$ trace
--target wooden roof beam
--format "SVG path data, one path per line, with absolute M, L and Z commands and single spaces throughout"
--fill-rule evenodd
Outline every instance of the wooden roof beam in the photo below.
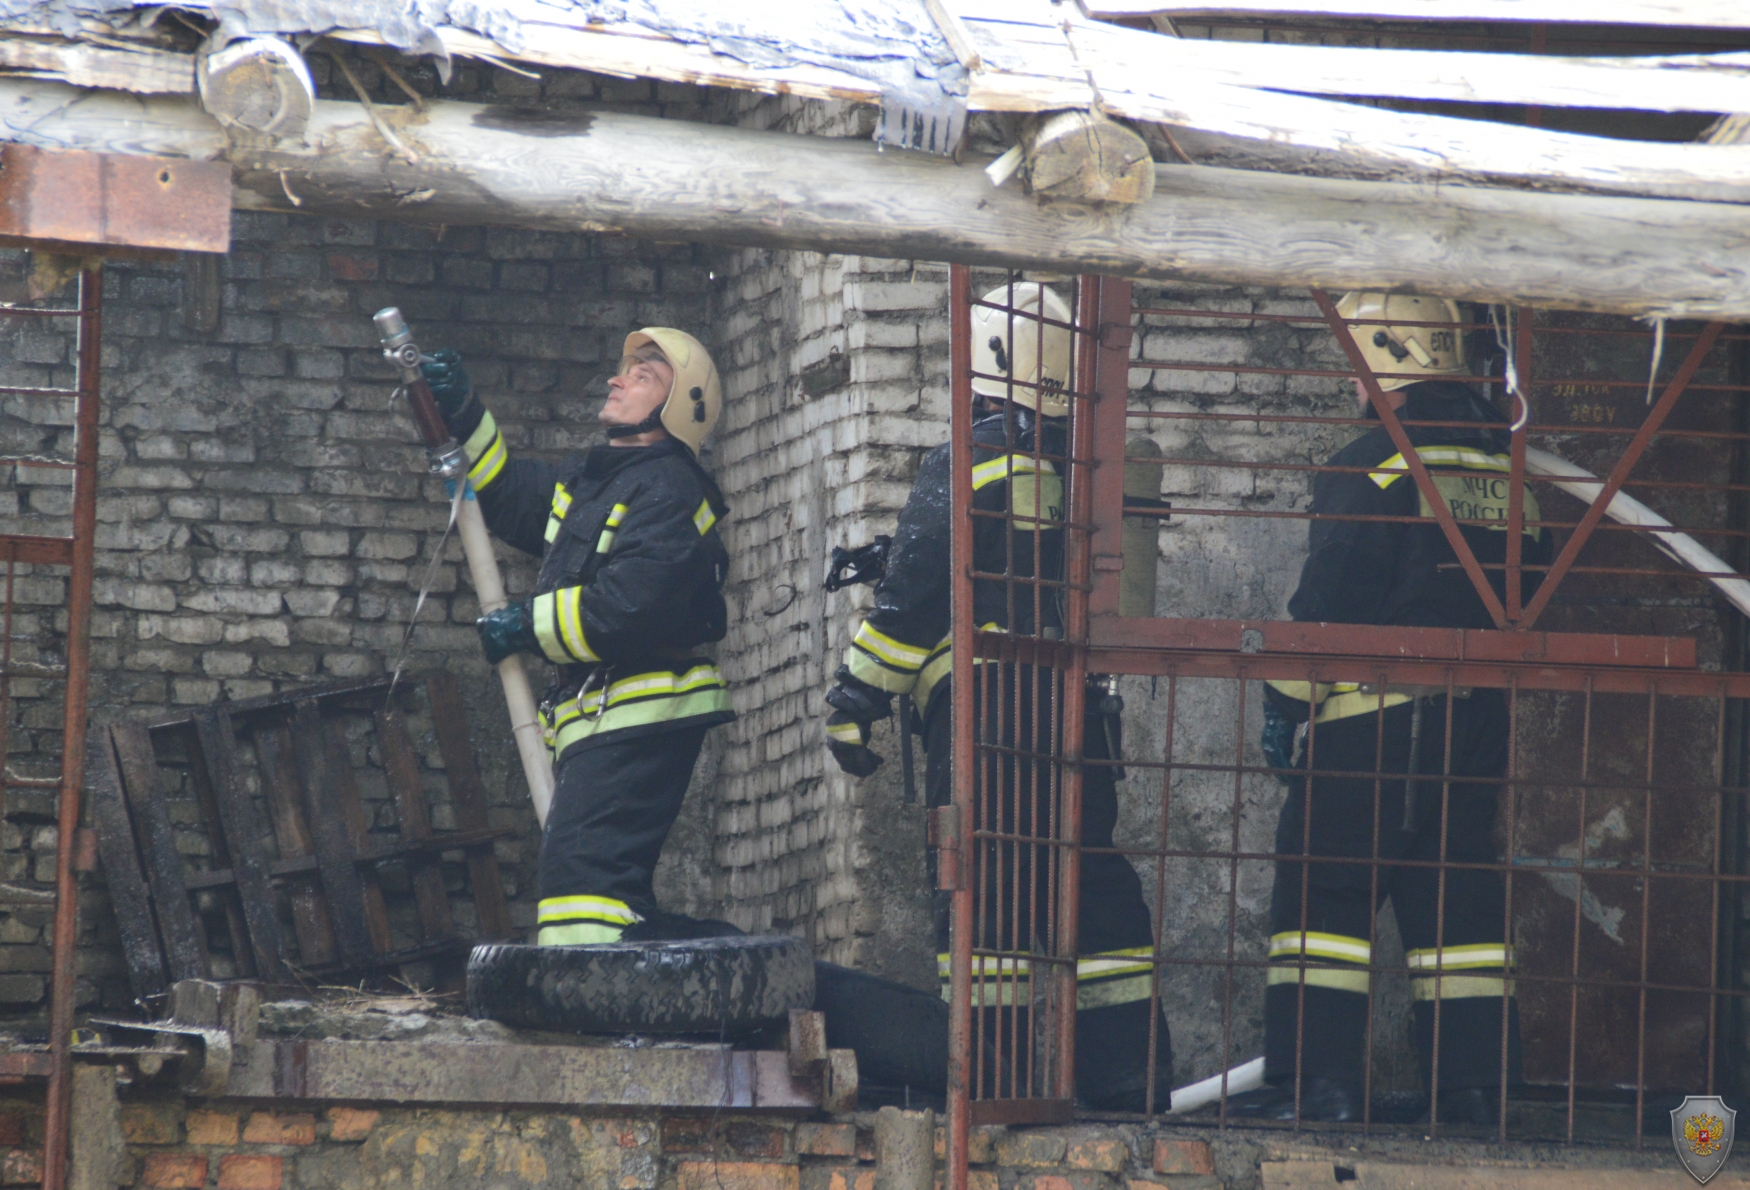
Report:
M 1739 205 L 1536 193 L 1444 185 L 1357 182 L 1194 167 L 1160 166 L 1152 199 L 1125 207 L 1039 202 L 1011 186 L 993 190 L 978 162 L 878 151 L 869 141 L 815 138 L 605 112 L 560 114 L 442 101 L 379 110 L 419 160 L 396 157 L 358 104 L 318 100 L 303 141 L 229 151 L 238 208 L 449 224 L 488 224 L 1125 276 L 1336 289 L 1401 288 L 1456 298 L 1621 313 L 1750 320 L 1750 222 Z M 47 83 L 0 82 L 0 127 L 29 128 L 34 140 L 110 151 L 215 156 L 225 143 L 214 122 L 189 101 L 93 95 L 71 105 L 72 90 Z

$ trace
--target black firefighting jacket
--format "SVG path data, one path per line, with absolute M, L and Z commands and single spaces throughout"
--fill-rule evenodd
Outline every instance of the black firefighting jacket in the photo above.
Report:
M 533 622 L 543 654 L 561 668 L 540 709 L 554 757 L 604 740 L 726 722 L 734 718 L 722 674 L 711 660 L 691 652 L 726 635 L 727 609 L 721 593 L 729 558 L 715 525 L 728 510 L 719 489 L 684 446 L 670 439 L 645 447 L 598 446 L 556 464 L 509 457 L 494 419 L 476 399 L 451 424 L 470 461 L 469 479 L 489 530 L 509 544 L 542 560 L 534 591 Z
M 886 571 L 874 590 L 874 605 L 845 654 L 844 664 L 852 678 L 892 694 L 911 693 L 921 711 L 927 710 L 933 690 L 949 676 L 952 667 L 950 621 L 951 447 L 944 443 L 925 455 L 889 547 Z M 1039 419 L 1025 408 L 1011 406 L 974 422 L 973 509 L 994 516 L 974 516 L 973 570 L 988 576 L 1008 575 L 1062 580 L 1064 535 L 1059 525 L 1064 516 L 1065 429 L 1060 419 Z M 1034 635 L 1036 627 L 1062 629 L 1062 588 L 986 577 L 974 579 L 974 616 L 977 627 Z M 1012 530 L 1002 514 L 1014 512 Z
M 1309 528 L 1309 552 L 1288 610 L 1295 621 L 1490 629 L 1495 625 L 1383 425 L 1370 430 L 1331 457 L 1327 465 L 1355 470 L 1315 475 L 1311 511 L 1318 517 L 1409 517 L 1415 522 L 1314 519 Z M 1498 412 L 1466 384 L 1430 380 L 1408 386 L 1400 420 L 1466 422 L 1464 426 L 1406 426 L 1406 432 L 1475 555 L 1485 567 L 1505 562 L 1509 488 L 1509 434 Z M 1353 683 L 1311 690 L 1320 722 L 1378 708 L 1376 694 L 1357 694 Z M 1521 561 L 1528 567 L 1548 565 L 1552 551 L 1550 533 L 1535 523 L 1541 515 L 1530 488 L 1523 493 L 1524 536 Z M 1274 691 L 1295 696 L 1305 717 L 1308 683 L 1270 682 Z M 1542 570 L 1526 570 L 1521 591 L 1528 600 L 1540 582 Z M 1486 570 L 1497 597 L 1505 599 L 1504 571 Z M 1387 699 L 1388 706 L 1408 699 L 1400 693 Z

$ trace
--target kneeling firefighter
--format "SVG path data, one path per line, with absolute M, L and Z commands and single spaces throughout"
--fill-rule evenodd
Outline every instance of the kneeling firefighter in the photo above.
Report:
M 556 767 L 556 786 L 538 862 L 538 944 L 572 945 L 684 934 L 684 920 L 657 911 L 652 882 L 656 861 L 681 807 L 707 729 L 734 719 L 722 673 L 695 649 L 725 637 L 728 613 L 721 594 L 729 559 L 716 527 L 728 506 L 696 455 L 720 414 L 721 388 L 715 365 L 698 340 L 680 330 L 651 327 L 628 336 L 600 418 L 609 441 L 558 464 L 510 457 L 493 417 L 478 399 L 455 351 L 439 351 L 423 367 L 441 412 L 470 459 L 469 477 L 488 528 L 511 546 L 542 558 L 532 599 L 515 602 L 477 621 L 484 652 L 492 665 L 514 653 L 537 654 L 560 668 L 539 709 Z
M 1013 573 L 1019 581 L 1012 600 L 1003 579 L 974 580 L 974 621 L 985 629 L 1051 637 L 1062 634 L 1057 588 L 1047 588 L 1036 618 L 1032 575 L 1057 583 L 1064 574 L 1062 529 L 1033 518 L 1063 519 L 1061 466 L 1068 453 L 1065 388 L 1071 373 L 1071 337 L 1065 301 L 1042 285 L 1026 283 L 991 291 L 984 302 L 1014 306 L 1015 315 L 980 305 L 973 310 L 974 508 L 1015 517 L 981 517 L 974 520 L 974 569 L 985 574 Z M 920 711 L 926 750 L 926 801 L 935 808 L 952 801 L 951 633 L 950 628 L 951 446 L 943 443 L 925 455 L 888 550 L 885 573 L 874 589 L 874 607 L 856 633 L 829 693 L 828 744 L 842 770 L 865 777 L 882 761 L 867 745 L 873 724 L 888 717 L 893 695 L 910 694 Z M 1138 876 L 1126 857 L 1086 851 L 1081 858 L 1076 1063 L 1079 1098 L 1100 1108 L 1141 1110 L 1146 1089 L 1153 934 Z M 983 827 L 1012 835 L 1048 835 L 1054 796 L 1053 765 L 1028 760 L 1027 753 L 1062 754 L 1053 727 L 1063 696 L 1061 678 L 1035 673 L 1030 665 L 1003 664 L 999 683 L 980 678 L 974 701 L 979 743 L 1009 753 L 984 791 Z M 1042 944 L 1052 890 L 1041 846 L 1030 859 L 1012 843 L 999 843 L 980 853 L 986 904 L 1006 907 L 981 924 L 974 946 L 1004 954 L 975 960 L 973 1006 L 1028 1001 L 1032 951 Z M 1113 766 L 1092 764 L 1083 769 L 1083 846 L 1111 849 L 1118 808 Z M 936 893 L 935 936 L 944 999 L 948 996 L 950 893 Z M 1110 759 L 1097 696 L 1090 697 L 1084 750 L 1090 759 Z M 1157 1032 L 1157 1105 L 1170 1093 L 1172 1061 L 1169 1033 L 1163 1018 Z M 1003 707 L 986 706 L 985 687 L 1000 688 Z
M 1271 680 L 1265 690 L 1264 752 L 1274 768 L 1294 771 L 1277 829 L 1276 852 L 1350 862 L 1276 862 L 1265 1008 L 1266 1088 L 1236 1098 L 1229 1109 L 1242 1116 L 1340 1121 L 1362 1119 L 1373 921 L 1383 900 L 1391 899 L 1410 969 L 1415 1038 L 1426 1084 L 1438 1074 L 1441 1118 L 1493 1126 L 1502 1081 L 1519 1081 L 1520 1040 L 1505 928 L 1505 888 L 1494 840 L 1497 795 L 1508 757 L 1509 717 L 1498 689 L 1320 684 Z M 1296 621 L 1491 629 L 1494 622 L 1386 430 L 1379 426 L 1337 452 L 1314 478 L 1308 554 L 1288 610 Z M 1472 387 L 1449 378 L 1466 370 L 1458 304 L 1435 298 L 1365 293 L 1345 295 L 1336 308 L 1354 327 L 1357 343 L 1466 541 L 1502 598 L 1507 551 L 1510 435 L 1505 419 Z M 1525 594 L 1529 599 L 1553 550 L 1533 493 L 1523 494 Z M 1363 389 L 1360 416 L 1379 416 Z M 1376 883 L 1368 861 L 1382 861 Z

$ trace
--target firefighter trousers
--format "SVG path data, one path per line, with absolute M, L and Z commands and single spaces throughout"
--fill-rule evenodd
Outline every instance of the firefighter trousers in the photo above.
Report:
M 1076 1068 L 1079 1098 L 1093 1106 L 1140 1111 L 1148 1081 L 1153 932 L 1139 877 L 1126 856 L 1083 850 L 1079 883 Z M 979 827 L 1013 835 L 1049 837 L 1056 833 L 1054 766 L 1025 754 L 1062 754 L 1053 726 L 1061 699 L 1061 678 L 1032 666 L 981 664 L 975 702 L 981 727 L 977 742 L 1002 750 L 983 753 Z M 1050 949 L 1046 923 L 1052 920 L 1051 846 L 988 840 L 972 850 L 981 891 L 976 949 L 1000 953 L 974 956 L 973 1002 L 987 1047 L 998 1033 L 1027 1036 L 1026 1007 L 1032 1000 L 1032 953 Z M 952 689 L 946 681 L 933 690 L 925 728 L 927 801 L 933 808 L 952 802 Z M 1117 787 L 1109 766 L 1089 765 L 1082 769 L 1082 847 L 1111 848 L 1118 815 Z M 1164 1104 L 1172 1086 L 1172 1046 L 1165 1013 L 1155 1013 L 1156 1104 Z M 945 998 L 948 990 L 951 893 L 935 893 L 935 925 L 939 973 Z M 1085 721 L 1084 752 L 1089 759 L 1110 758 L 1097 714 Z M 986 1088 L 986 1094 L 1008 1093 L 1004 1086 Z M 1019 1004 L 1021 1021 L 1008 1015 Z M 935 855 L 928 862 L 934 884 Z
M 657 912 L 652 878 L 663 846 L 681 808 L 707 727 L 701 726 L 605 740 L 566 755 L 558 767 L 553 804 L 543 831 L 537 874 L 539 944 L 554 945 L 617 941 L 624 927 Z
M 1503 1076 L 1503 1040 L 1507 1083 L 1520 1081 L 1520 1039 L 1504 920 L 1504 881 L 1501 872 L 1392 863 L 1495 863 L 1494 826 L 1499 779 L 1505 773 L 1509 726 L 1502 692 L 1479 688 L 1467 698 L 1451 699 L 1450 781 L 1445 778 L 1448 699 L 1424 697 L 1409 819 L 1406 808 L 1414 702 L 1315 725 L 1310 765 L 1304 744 L 1296 766 L 1325 774 L 1296 779 L 1279 818 L 1277 854 L 1384 861 L 1375 872 L 1370 863 L 1277 862 L 1272 900 L 1266 1011 L 1266 1078 L 1275 1084 L 1293 1079 L 1298 1062 L 1303 1078 L 1321 1076 L 1360 1085 L 1363 1077 L 1375 911 L 1388 897 L 1393 905 L 1409 968 L 1414 1030 L 1425 1086 L 1434 1081 L 1435 1036 L 1439 1036 L 1438 1077 L 1441 1088 L 1500 1087 Z

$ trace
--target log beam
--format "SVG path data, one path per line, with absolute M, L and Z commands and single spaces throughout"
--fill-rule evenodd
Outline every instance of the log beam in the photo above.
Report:
M 1750 320 L 1750 224 L 1739 205 L 1536 193 L 1456 186 L 1342 181 L 1194 167 L 1160 166 L 1152 199 L 1125 207 L 1041 202 L 1012 187 L 992 189 L 979 162 L 877 150 L 868 142 L 753 131 L 615 113 L 559 114 L 443 101 L 379 111 L 419 160 L 396 156 L 357 104 L 319 100 L 303 142 L 230 150 L 238 208 L 448 224 L 489 224 L 1123 276 L 1301 287 L 1403 289 L 1463 299 L 1619 313 Z M 210 156 L 223 139 L 210 119 L 189 101 L 94 95 L 70 105 L 71 90 L 50 84 L 0 83 L 0 117 L 18 116 L 24 99 L 34 119 L 6 119 L 0 127 L 27 128 L 37 142 L 125 152 Z

